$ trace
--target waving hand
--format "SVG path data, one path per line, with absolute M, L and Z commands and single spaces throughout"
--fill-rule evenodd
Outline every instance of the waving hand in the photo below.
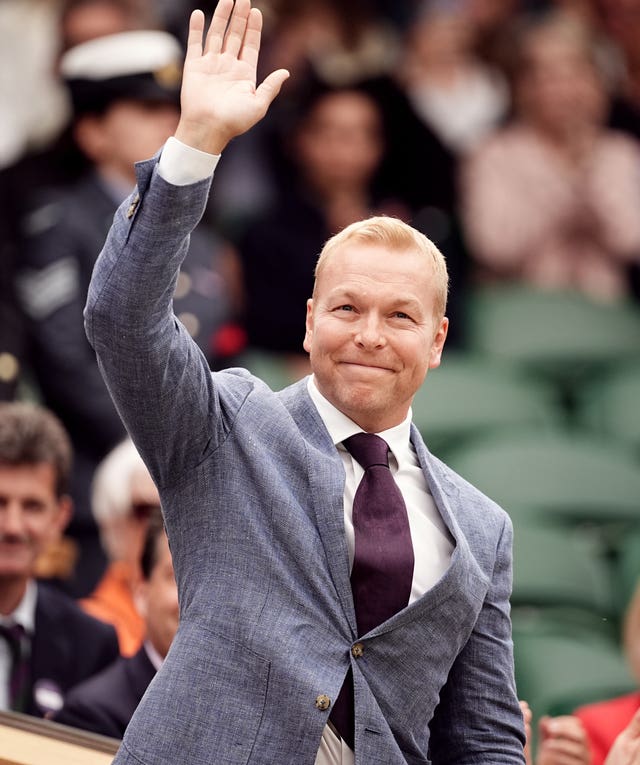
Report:
M 175 137 L 192 147 L 214 154 L 219 154 L 230 140 L 248 130 L 263 117 L 289 75 L 285 69 L 272 72 L 260 85 L 256 86 L 256 74 L 262 27 L 262 17 L 259 9 L 251 8 L 250 0 L 220 0 L 213 16 L 208 32 L 204 35 L 204 14 L 197 10 L 191 15 L 181 94 L 181 116 Z

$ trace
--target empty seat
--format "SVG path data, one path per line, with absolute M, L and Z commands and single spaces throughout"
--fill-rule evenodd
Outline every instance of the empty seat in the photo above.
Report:
M 429 372 L 425 382 L 413 400 L 413 420 L 431 450 L 440 455 L 464 442 L 488 433 L 523 426 L 548 429 L 556 427 L 563 422 L 565 416 L 551 387 L 526 375 L 507 364 L 461 352 L 449 353 L 445 352 L 440 367 Z
M 640 517 L 640 471 L 634 458 L 625 449 L 582 434 L 528 432 L 491 437 L 449 453 L 448 462 L 451 467 L 501 505 L 515 517 L 539 517 L 566 523 L 589 523 L 635 527 Z
M 640 458 L 640 363 L 617 366 L 607 375 L 596 379 L 591 384 L 584 387 L 577 399 L 577 418 L 582 426 L 602 435 L 617 440 L 633 449 L 636 455 Z
M 608 368 L 610 364 L 640 357 L 640 309 L 633 303 L 604 304 L 592 301 L 579 293 L 536 290 L 523 286 L 478 289 L 469 296 L 466 332 L 470 349 L 488 356 L 504 359 L 517 363 L 537 375 L 542 375 L 568 388 L 588 378 L 596 371 Z

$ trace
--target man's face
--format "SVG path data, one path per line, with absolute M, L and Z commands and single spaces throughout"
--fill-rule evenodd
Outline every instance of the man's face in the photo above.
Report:
M 71 509 L 71 503 L 68 497 L 57 498 L 55 488 L 55 472 L 52 465 L 45 463 L 31 465 L 0 465 L 0 581 L 8 579 L 26 580 L 32 576 L 36 560 L 49 544 L 58 539 L 69 520 Z
M 379 432 L 399 424 L 406 416 L 414 395 L 422 383 L 428 369 L 438 367 L 448 327 L 448 319 L 435 320 L 433 308 L 435 293 L 432 265 L 424 254 L 414 251 L 390 252 L 379 246 L 357 243 L 348 243 L 331 255 L 318 277 L 314 299 L 308 301 L 304 347 L 310 354 L 311 365 L 319 390 L 336 407 L 366 431 Z
M 111 105 L 104 115 L 82 118 L 76 130 L 76 136 L 82 148 L 103 172 L 122 179 L 135 180 L 134 163 L 152 156 L 176 130 L 179 114 L 178 107 L 168 103 L 159 103 L 130 100 L 120 100 Z
M 177 589 L 171 555 L 166 535 L 162 533 L 156 543 L 156 560 L 149 579 L 139 584 L 136 596 L 136 604 L 146 623 L 147 637 L 161 656 L 165 657 L 178 628 L 179 616 L 179 609 Z

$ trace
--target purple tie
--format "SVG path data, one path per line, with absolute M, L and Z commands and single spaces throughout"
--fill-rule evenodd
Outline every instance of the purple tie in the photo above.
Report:
M 9 680 L 9 696 L 10 708 L 15 711 L 26 711 L 29 684 L 30 650 L 30 639 L 22 625 L 15 624 L 9 627 L 0 624 L 0 637 L 5 639 L 10 650 L 11 658 L 11 668 Z
M 351 578 L 358 632 L 362 636 L 407 606 L 412 586 L 414 558 L 407 512 L 402 495 L 389 469 L 388 458 L 388 445 L 381 437 L 368 433 L 359 433 L 343 441 L 344 445 L 365 471 L 357 489 L 353 504 L 353 520 L 355 539 L 354 559 Z M 353 680 L 350 672 L 333 707 L 330 720 L 342 737 L 353 749 L 354 729 L 353 700 Z

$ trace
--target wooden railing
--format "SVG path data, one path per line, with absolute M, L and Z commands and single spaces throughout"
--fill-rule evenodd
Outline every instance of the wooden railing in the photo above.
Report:
M 117 750 L 120 742 L 114 739 L 68 727 L 49 721 L 12 712 L 0 712 L 0 765 L 110 765 Z

